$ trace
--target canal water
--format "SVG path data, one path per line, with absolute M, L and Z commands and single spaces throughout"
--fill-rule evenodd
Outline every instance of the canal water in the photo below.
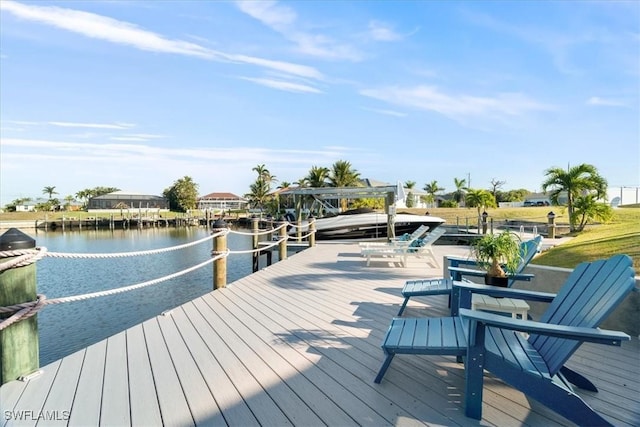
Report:
M 213 263 L 180 277 L 158 284 L 125 293 L 75 302 L 46 306 L 38 315 L 40 339 L 40 365 L 45 365 L 211 291 L 213 287 Z M 213 241 L 208 241 L 184 249 L 153 255 L 121 258 L 93 259 L 45 258 L 37 262 L 37 274 L 38 292 L 50 299 L 113 289 L 144 282 L 178 272 L 210 259 Z M 36 241 L 36 245 L 45 247 L 51 252 L 94 253 L 113 253 L 165 248 L 199 240 L 210 235 L 208 229 L 197 227 L 181 228 L 157 228 L 122 230 L 91 230 L 59 232 L 40 232 L 30 234 Z M 227 270 L 227 284 L 252 273 L 252 254 L 232 254 L 228 257 Z M 253 239 L 249 236 L 231 233 L 227 236 L 230 251 L 251 249 Z

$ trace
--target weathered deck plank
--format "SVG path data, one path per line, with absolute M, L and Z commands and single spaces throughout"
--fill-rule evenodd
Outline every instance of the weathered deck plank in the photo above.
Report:
M 155 390 L 154 379 L 149 359 L 144 332 L 142 327 L 131 328 L 127 332 L 127 348 L 129 372 L 129 388 L 132 390 Z M 162 419 L 158 399 L 153 395 L 137 393 L 130 393 L 131 421 L 132 425 L 162 425 Z
M 98 425 L 100 420 L 100 410 L 102 398 L 103 377 L 100 373 L 104 371 L 106 351 L 106 340 L 97 343 L 87 348 L 85 352 L 79 352 L 84 358 L 73 403 L 73 410 L 69 414 L 69 426 L 77 426 Z
M 482 422 L 464 417 L 464 367 L 452 357 L 397 356 L 381 385 L 372 383 L 383 359 L 380 343 L 402 300 L 400 291 L 406 279 L 441 275 L 439 269 L 430 268 L 423 260 L 411 260 L 407 268 L 394 268 L 383 263 L 366 267 L 357 245 L 323 244 L 194 300 L 43 368 L 45 374 L 27 383 L 15 381 L 0 387 L 0 409 L 15 413 L 70 410 L 70 425 L 371 425 L 568 425 L 566 420 L 490 375 L 486 376 Z M 581 396 L 615 425 L 640 425 L 640 347 L 636 338 L 619 348 L 586 344 L 571 359 L 568 365 L 591 378 L 602 391 L 598 393 L 580 392 Z M 448 313 L 446 297 L 412 298 L 404 316 L 442 316 Z M 52 421 L 34 420 L 32 415 L 20 420 L 5 416 L 1 423 L 9 425 L 54 425 Z M 436 247 L 439 257 L 448 248 Z
M 126 332 L 122 332 L 109 338 L 107 342 L 106 356 L 104 370 L 104 376 L 102 402 L 100 416 L 100 423 L 106 425 L 130 425 L 130 412 L 129 397 L 130 393 L 129 382 L 129 377 L 126 344 Z M 96 374 L 102 374 L 99 370 Z

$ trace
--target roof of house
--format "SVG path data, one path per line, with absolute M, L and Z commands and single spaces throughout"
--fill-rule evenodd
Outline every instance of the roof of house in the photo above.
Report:
M 164 197 L 155 195 L 149 195 L 140 193 L 136 193 L 121 191 L 117 191 L 99 196 L 93 197 L 91 199 L 121 200 L 129 200 L 133 199 L 138 200 L 153 200 L 164 199 Z
M 243 201 L 247 199 L 245 199 L 236 195 L 232 193 L 226 192 L 215 192 L 199 197 L 198 200 L 232 200 L 236 201 L 238 200 Z

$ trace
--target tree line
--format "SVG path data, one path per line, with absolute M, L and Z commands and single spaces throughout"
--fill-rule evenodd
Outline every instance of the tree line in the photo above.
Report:
M 612 215 L 611 206 L 600 201 L 606 198 L 608 184 L 605 178 L 601 176 L 595 166 L 588 164 L 581 164 L 568 168 L 552 167 L 545 171 L 545 178 L 541 185 L 543 192 L 548 192 L 552 204 L 559 205 L 561 197 L 565 197 L 571 231 L 581 231 L 589 221 L 608 221 Z M 507 182 L 493 178 L 488 189 L 468 187 L 466 179 L 454 178 L 454 189 L 439 207 L 459 207 L 463 202 L 466 207 L 476 207 L 479 215 L 483 209 L 494 207 L 501 201 L 522 201 L 529 192 L 525 189 L 506 191 L 500 190 Z M 276 189 L 284 189 L 292 186 L 313 188 L 324 187 L 350 187 L 362 185 L 359 172 L 347 160 L 338 160 L 329 167 L 313 165 L 307 174 L 294 182 L 281 181 Z M 282 206 L 290 208 L 291 200 L 280 200 L 277 192 L 273 191 L 272 186 L 279 181 L 263 163 L 251 169 L 258 175 L 244 196 L 252 207 L 264 210 L 274 214 L 279 213 Z M 189 175 L 177 180 L 161 194 L 169 201 L 171 211 L 185 212 L 197 208 L 198 186 Z M 58 194 L 55 186 L 44 186 L 42 193 L 48 195 L 48 200 L 37 205 L 36 210 L 48 211 L 66 208 L 77 199 L 82 202 L 81 208 L 85 210 L 89 199 L 120 190 L 114 187 L 98 187 L 81 190 L 73 196 L 66 196 L 64 206 L 54 195 Z M 425 184 L 423 188 L 426 193 L 422 200 L 427 203 L 435 203 L 437 196 L 446 190 L 434 180 Z M 351 207 L 366 206 L 380 208 L 383 202 L 378 199 L 366 199 L 351 202 Z M 407 207 L 412 207 L 415 181 L 408 181 L 403 184 L 409 191 L 407 199 Z M 16 206 L 24 204 L 28 199 L 17 199 L 4 207 L 9 211 L 16 210 Z M 347 210 L 347 200 L 340 200 L 341 210 Z

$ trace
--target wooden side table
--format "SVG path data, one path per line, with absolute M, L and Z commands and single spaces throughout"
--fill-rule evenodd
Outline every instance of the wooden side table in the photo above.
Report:
M 485 295 L 477 294 L 472 294 L 472 309 L 499 312 L 511 313 L 512 318 L 518 318 L 518 316 L 526 320 L 528 311 L 530 307 L 524 300 L 509 298 L 496 298 Z

